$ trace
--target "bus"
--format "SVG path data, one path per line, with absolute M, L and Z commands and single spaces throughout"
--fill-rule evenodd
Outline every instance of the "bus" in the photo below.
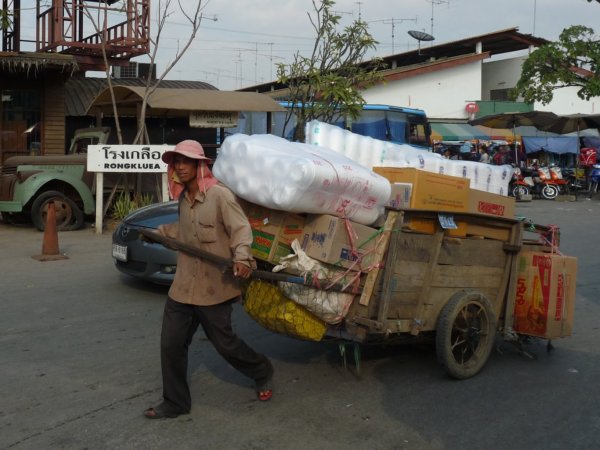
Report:
M 341 116 L 331 123 L 361 135 L 399 144 L 406 144 L 419 148 L 431 149 L 431 129 L 426 115 L 423 110 L 382 104 L 365 104 L 359 117 L 355 119 Z M 225 130 L 227 135 L 239 132 L 247 134 L 263 133 L 266 128 L 266 115 L 262 113 L 242 113 L 237 127 Z M 272 134 L 291 139 L 297 122 L 292 118 L 284 129 L 286 112 L 274 112 L 272 116 Z M 291 108 L 292 102 L 279 101 L 284 108 Z

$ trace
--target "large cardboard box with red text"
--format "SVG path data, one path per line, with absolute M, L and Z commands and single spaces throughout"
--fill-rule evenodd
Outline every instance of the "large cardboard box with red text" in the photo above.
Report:
M 323 262 L 357 270 L 367 270 L 375 259 L 375 249 L 380 235 L 379 230 L 332 215 L 308 215 L 304 229 L 304 237 L 302 241 L 302 248 L 308 256 Z
M 478 190 L 474 189 L 470 189 L 469 194 L 469 201 L 468 212 L 473 213 L 482 214 L 495 217 L 500 217 L 513 219 L 515 215 L 515 198 L 501 195 Z
M 517 257 L 517 277 L 514 316 L 514 329 L 518 333 L 550 339 L 572 335 L 575 298 L 575 293 L 577 269 L 577 258 L 541 252 L 520 252 Z
M 303 232 L 305 217 L 300 215 L 267 208 L 248 202 L 241 202 L 242 207 L 249 221 L 252 228 L 253 237 L 252 252 L 254 257 L 258 259 L 277 264 L 281 257 L 293 253 L 291 247 L 291 242 L 295 239 L 301 240 L 303 236 Z

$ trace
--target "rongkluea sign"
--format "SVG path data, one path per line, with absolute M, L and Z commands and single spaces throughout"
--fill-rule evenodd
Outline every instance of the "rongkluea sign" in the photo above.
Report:
M 167 166 L 161 159 L 162 155 L 165 151 L 172 150 L 175 146 L 165 145 L 88 145 L 87 168 L 88 172 L 131 172 L 135 173 L 144 172 L 167 172 Z
M 87 171 L 96 173 L 95 179 L 96 199 L 96 216 L 95 225 L 97 234 L 102 234 L 104 180 L 102 175 L 106 172 L 137 173 L 162 173 L 162 180 L 161 185 L 163 201 L 168 201 L 167 174 L 167 166 L 161 159 L 164 152 L 175 149 L 173 145 L 108 145 L 89 145 L 87 149 Z

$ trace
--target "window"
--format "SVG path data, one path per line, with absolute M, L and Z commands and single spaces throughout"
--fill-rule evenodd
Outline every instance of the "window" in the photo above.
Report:
M 0 117 L 0 131 L 1 135 L 0 144 L 0 149 L 4 155 L 9 156 L 13 154 L 26 153 L 32 151 L 36 152 L 40 150 L 41 144 L 41 120 L 42 114 L 41 107 L 42 101 L 40 92 L 36 90 L 16 89 L 4 89 L 0 91 L 1 106 Z
M 493 101 L 509 101 L 509 93 L 510 89 L 498 89 L 494 90 L 490 90 L 490 100 Z

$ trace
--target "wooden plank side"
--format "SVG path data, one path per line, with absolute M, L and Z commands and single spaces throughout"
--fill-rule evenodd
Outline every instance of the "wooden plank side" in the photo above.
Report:
M 503 267 L 505 262 L 505 255 L 502 247 L 504 242 L 490 239 L 473 240 L 471 239 L 445 239 L 442 246 L 439 257 L 439 264 L 449 264 L 461 266 L 472 266 Z
M 402 213 L 395 211 L 388 211 L 388 216 L 387 216 L 383 231 L 383 235 L 377 244 L 375 263 L 378 265 L 368 273 L 359 302 L 360 305 L 367 306 L 371 298 L 381 267 L 382 262 L 387 249 L 391 233 L 400 231 L 395 231 L 398 223 L 402 220 Z
M 433 235 L 429 235 L 403 232 L 398 240 L 398 257 L 395 266 L 396 267 L 403 262 L 428 262 L 430 258 Z
M 424 318 L 424 305 L 429 297 L 431 288 L 431 281 L 433 277 L 435 268 L 438 262 L 438 258 L 442 244 L 444 234 L 443 230 L 438 230 L 434 236 L 432 242 L 430 259 L 428 263 L 428 268 L 425 274 L 421 291 L 417 305 L 416 311 L 413 324 L 411 328 L 411 335 L 419 335 Z
M 504 267 L 464 266 L 439 265 L 434 268 L 434 273 L 430 284 L 435 287 L 453 288 L 479 289 L 494 288 L 499 289 L 504 272 Z
M 466 266 L 446 265 L 438 265 L 433 268 L 433 276 L 430 281 L 432 286 L 447 287 L 477 288 L 496 287 L 500 286 L 505 267 Z M 400 264 L 396 265 L 394 272 L 395 285 L 393 289 L 394 293 L 409 292 L 419 289 L 425 281 L 425 275 L 430 266 L 426 263 L 413 263 L 409 264 Z

